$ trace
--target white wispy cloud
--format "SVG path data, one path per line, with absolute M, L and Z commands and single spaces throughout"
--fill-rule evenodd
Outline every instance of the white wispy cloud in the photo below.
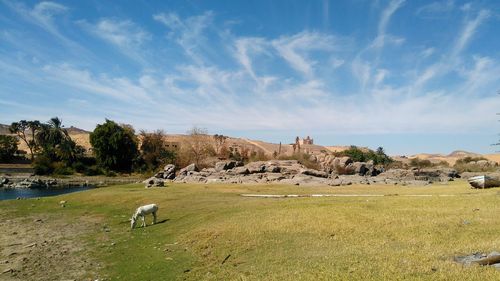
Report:
M 4 4 L 14 11 L 19 15 L 25 20 L 30 22 L 38 26 L 64 42 L 65 43 L 72 43 L 72 41 L 62 34 L 59 29 L 55 21 L 56 16 L 63 15 L 68 11 L 67 7 L 61 4 L 55 2 L 45 1 L 37 3 L 33 8 L 26 7 L 24 4 L 18 2 L 2 1 Z
M 442 57 L 442 59 L 425 68 L 417 77 L 413 86 L 414 89 L 419 89 L 425 85 L 429 81 L 453 71 L 459 71 L 460 64 L 462 63 L 461 54 L 476 32 L 479 27 L 490 15 L 490 11 L 486 10 L 481 10 L 474 19 L 466 20 L 457 38 L 453 44 L 449 53 Z
M 309 77 L 313 76 L 315 61 L 308 56 L 308 53 L 315 50 L 331 51 L 337 48 L 335 38 L 331 35 L 312 32 L 302 32 L 291 36 L 283 36 L 278 39 L 273 40 L 272 44 L 276 49 L 280 56 L 284 58 L 289 63 L 291 67 Z
M 452 0 L 448 0 L 446 1 L 438 1 L 427 4 L 424 5 L 417 9 L 416 14 L 424 18 L 429 18 L 436 19 L 445 18 L 449 12 L 453 11 L 455 8 L 455 2 Z
M 144 43 L 152 39 L 152 35 L 130 20 L 120 20 L 108 18 L 104 18 L 93 24 L 83 20 L 77 22 L 86 30 L 86 31 L 113 45 L 124 54 L 135 60 L 144 62 L 144 57 L 140 54 L 144 52 L 141 48 Z
M 377 33 L 374 39 L 364 48 L 360 50 L 351 63 L 351 71 L 354 76 L 360 83 L 360 91 L 364 94 L 369 86 L 378 87 L 382 81 L 385 73 L 383 70 L 378 70 L 378 66 L 380 62 L 380 57 L 384 48 L 387 44 L 399 46 L 405 42 L 405 38 L 392 35 L 387 33 L 388 26 L 392 16 L 404 5 L 405 0 L 391 0 L 389 3 L 381 12 L 377 27 Z M 370 56 L 373 52 L 375 56 Z
M 386 40 L 388 38 L 387 34 L 387 28 L 390 20 L 393 15 L 405 2 L 405 0 L 392 0 L 386 8 L 382 11 L 377 30 L 378 32 L 376 37 L 372 45 L 377 48 L 383 48 Z M 399 39 L 392 39 L 397 42 L 403 39 L 397 38 Z
M 463 50 L 470 41 L 477 29 L 491 14 L 489 10 L 480 10 L 480 11 L 475 18 L 466 22 L 463 29 L 454 46 L 451 55 L 455 56 Z
M 489 57 L 475 56 L 473 58 L 473 65 L 470 69 L 462 70 L 461 73 L 465 78 L 461 91 L 465 96 L 489 96 L 495 94 L 490 90 L 500 87 L 500 80 L 499 82 L 500 74 L 500 61 L 497 61 Z
M 251 56 L 266 52 L 265 49 L 268 44 L 263 38 L 245 37 L 243 38 L 239 38 L 235 40 L 235 49 L 234 55 L 238 61 L 252 77 L 254 80 L 258 81 L 259 79 L 255 73 L 253 69 Z
M 203 33 L 212 23 L 214 15 L 210 10 L 201 15 L 188 17 L 184 19 L 180 18 L 176 13 L 160 13 L 153 15 L 153 19 L 165 25 L 170 30 L 169 37 L 175 40 L 183 48 L 187 55 L 198 63 L 203 63 L 203 56 L 196 50 L 206 50 L 208 46 L 205 41 L 205 37 Z
M 82 90 L 90 94 L 98 94 L 110 98 L 122 101 L 136 103 L 139 99 L 141 102 L 152 102 L 147 92 L 142 87 L 126 78 L 118 77 L 110 77 L 106 75 L 95 76 L 87 70 L 81 70 L 67 64 L 62 64 L 60 65 L 45 65 L 42 69 L 47 75 L 47 79 L 57 83 L 66 85 L 70 87 Z

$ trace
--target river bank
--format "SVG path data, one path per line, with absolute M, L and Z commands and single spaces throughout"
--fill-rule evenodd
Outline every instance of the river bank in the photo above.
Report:
M 115 177 L 95 176 L 68 176 L 60 177 L 38 176 L 34 176 L 31 174 L 0 174 L 0 190 L 5 189 L 59 189 L 79 187 L 101 187 L 110 185 L 134 183 L 142 181 L 144 177 L 136 176 L 119 176 Z

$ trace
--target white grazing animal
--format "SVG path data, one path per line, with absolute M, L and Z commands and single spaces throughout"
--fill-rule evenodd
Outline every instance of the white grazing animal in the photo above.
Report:
M 156 204 L 148 204 L 150 205 L 146 205 L 138 207 L 131 219 L 131 229 L 133 229 L 139 216 L 142 218 L 142 227 L 146 226 L 145 220 L 145 216 L 148 214 L 152 214 L 153 216 L 153 221 L 152 225 L 156 223 L 157 216 L 156 215 L 158 208 Z

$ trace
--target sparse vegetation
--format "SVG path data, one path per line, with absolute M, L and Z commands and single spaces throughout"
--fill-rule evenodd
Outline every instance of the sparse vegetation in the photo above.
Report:
M 373 161 L 375 165 L 385 165 L 390 164 L 394 160 L 385 154 L 384 150 L 381 146 L 375 151 L 368 149 L 361 149 L 355 146 L 350 146 L 350 148 L 346 150 L 339 152 L 333 154 L 338 157 L 347 156 L 351 158 L 355 162 L 362 162 Z
M 412 158 L 409 163 L 410 167 L 414 167 L 419 169 L 432 167 L 435 165 L 429 160 L 425 159 L 421 159 L 417 157 L 416 158 Z
M 185 143 L 182 144 L 178 155 L 176 163 L 181 167 L 194 163 L 199 167 L 205 167 L 209 165 L 208 161 L 210 157 L 214 157 L 216 154 L 215 150 L 212 144 L 212 138 L 208 135 L 208 131 L 203 128 L 194 127 L 188 131 L 188 137 Z
M 288 156 L 286 155 L 282 155 L 277 158 L 280 160 L 296 160 L 300 163 L 308 168 L 313 169 L 320 170 L 321 168 L 318 162 L 314 161 L 312 161 L 309 154 L 305 153 L 298 152 Z
M 456 161 L 453 167 L 455 169 L 459 172 L 490 172 L 494 171 L 498 169 L 497 165 L 491 165 L 486 158 L 482 157 L 466 157 Z

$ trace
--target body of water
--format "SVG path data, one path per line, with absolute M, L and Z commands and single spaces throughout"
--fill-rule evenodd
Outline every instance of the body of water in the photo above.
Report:
M 81 186 L 83 187 L 74 187 L 55 189 L 16 189 L 0 190 L 0 200 L 4 200 L 15 199 L 18 197 L 25 198 L 32 198 L 41 197 L 54 196 L 69 193 L 87 190 L 94 188 L 86 186 L 87 187 Z

